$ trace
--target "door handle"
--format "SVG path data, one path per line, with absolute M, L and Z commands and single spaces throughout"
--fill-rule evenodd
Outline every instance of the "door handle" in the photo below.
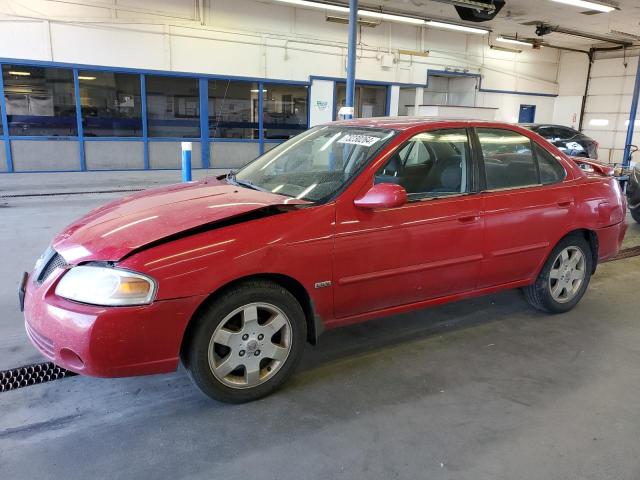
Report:
M 562 200 L 557 203 L 558 206 L 564 208 L 569 207 L 574 204 L 572 199 L 568 199 L 570 200 Z
M 467 215 L 469 216 L 464 216 L 458 217 L 458 222 L 466 224 L 468 223 L 472 223 L 478 220 L 480 218 L 476 215 Z

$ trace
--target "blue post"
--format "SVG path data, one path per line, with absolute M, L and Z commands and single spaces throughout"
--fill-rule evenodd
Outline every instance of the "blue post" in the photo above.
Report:
M 210 165 L 209 136 L 209 120 L 208 97 L 208 79 L 204 78 L 199 78 L 200 122 L 200 132 L 201 154 L 201 163 L 203 169 L 208 169 Z
M 357 20 L 358 0 L 349 0 L 349 21 L 348 44 L 347 74 L 346 85 L 346 100 L 345 107 L 353 109 L 354 105 L 355 80 L 356 66 L 356 53 L 357 31 Z M 353 115 L 349 114 L 343 116 L 347 119 L 353 118 Z
M 628 167 L 631 160 L 631 146 L 633 141 L 633 137 L 637 112 L 640 93 L 640 58 L 638 58 L 638 64 L 636 74 L 635 83 L 628 126 L 627 131 L 623 160 L 623 166 Z
M 81 105 L 81 100 L 80 87 L 78 75 L 78 68 L 73 68 L 73 77 L 75 96 L 76 119 L 77 129 L 77 134 L 79 145 L 80 171 L 86 171 L 86 163 L 84 143 L 83 124 Z
M 143 167 L 146 171 L 150 168 L 149 157 L 148 128 L 147 110 L 146 87 L 146 79 L 145 74 L 141 74 L 140 77 L 141 106 L 142 126 L 143 154 Z
M 7 117 L 7 111 L 4 93 L 3 74 L 2 65 L 0 65 L 0 113 L 2 129 L 2 136 L 5 150 L 6 162 L 6 171 L 10 173 L 14 171 L 11 147 L 9 136 L 9 127 Z
M 191 161 L 192 146 L 192 142 L 181 142 L 182 154 L 182 182 L 189 182 L 192 180 Z
M 264 132 L 264 83 L 259 81 L 258 86 L 258 119 L 259 141 L 259 155 L 263 155 L 265 151 Z

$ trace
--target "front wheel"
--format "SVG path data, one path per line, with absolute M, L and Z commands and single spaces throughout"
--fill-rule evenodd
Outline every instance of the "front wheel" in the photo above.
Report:
M 250 281 L 229 290 L 213 302 L 199 314 L 194 328 L 182 354 L 182 359 L 192 380 L 205 394 L 217 400 L 230 403 L 242 403 L 266 396 L 278 388 L 290 377 L 301 358 L 306 336 L 306 324 L 303 310 L 298 302 L 290 292 L 275 283 L 264 281 Z
M 529 303 L 537 309 L 551 313 L 562 313 L 571 309 L 580 301 L 588 286 L 593 268 L 593 262 L 590 245 L 583 237 L 576 235 L 570 235 L 559 242 L 550 255 L 535 282 L 531 285 L 524 288 L 525 297 Z

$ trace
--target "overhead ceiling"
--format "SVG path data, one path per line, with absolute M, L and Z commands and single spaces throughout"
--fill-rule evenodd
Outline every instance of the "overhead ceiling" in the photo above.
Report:
M 611 37 L 625 41 L 634 41 L 634 39 L 614 32 L 623 32 L 640 36 L 640 0 L 620 0 L 615 3 L 620 9 L 609 13 L 585 12 L 584 9 L 547 0 L 507 0 L 505 6 L 494 20 L 477 24 L 491 29 L 497 34 L 515 35 L 530 38 L 536 38 L 534 22 L 541 22 L 587 33 Z M 374 7 L 428 17 L 461 22 L 454 7 L 440 1 L 422 0 L 363 0 L 359 3 L 363 7 Z M 551 33 L 544 36 L 544 41 L 557 45 L 578 48 L 586 48 L 603 42 L 559 33 Z M 640 43 L 636 38 L 635 44 Z

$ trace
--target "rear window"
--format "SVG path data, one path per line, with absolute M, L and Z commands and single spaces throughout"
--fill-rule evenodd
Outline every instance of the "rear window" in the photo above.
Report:
M 538 165 L 540 174 L 540 183 L 545 184 L 549 184 L 561 182 L 565 178 L 566 174 L 564 168 L 555 158 L 551 153 L 537 144 L 534 143 L 534 148 L 533 148 Z
M 484 159 L 486 179 L 486 188 L 490 190 L 496 189 L 513 188 L 540 184 L 538 172 L 532 150 L 532 145 L 529 138 L 511 130 L 498 129 L 478 128 L 477 131 Z

